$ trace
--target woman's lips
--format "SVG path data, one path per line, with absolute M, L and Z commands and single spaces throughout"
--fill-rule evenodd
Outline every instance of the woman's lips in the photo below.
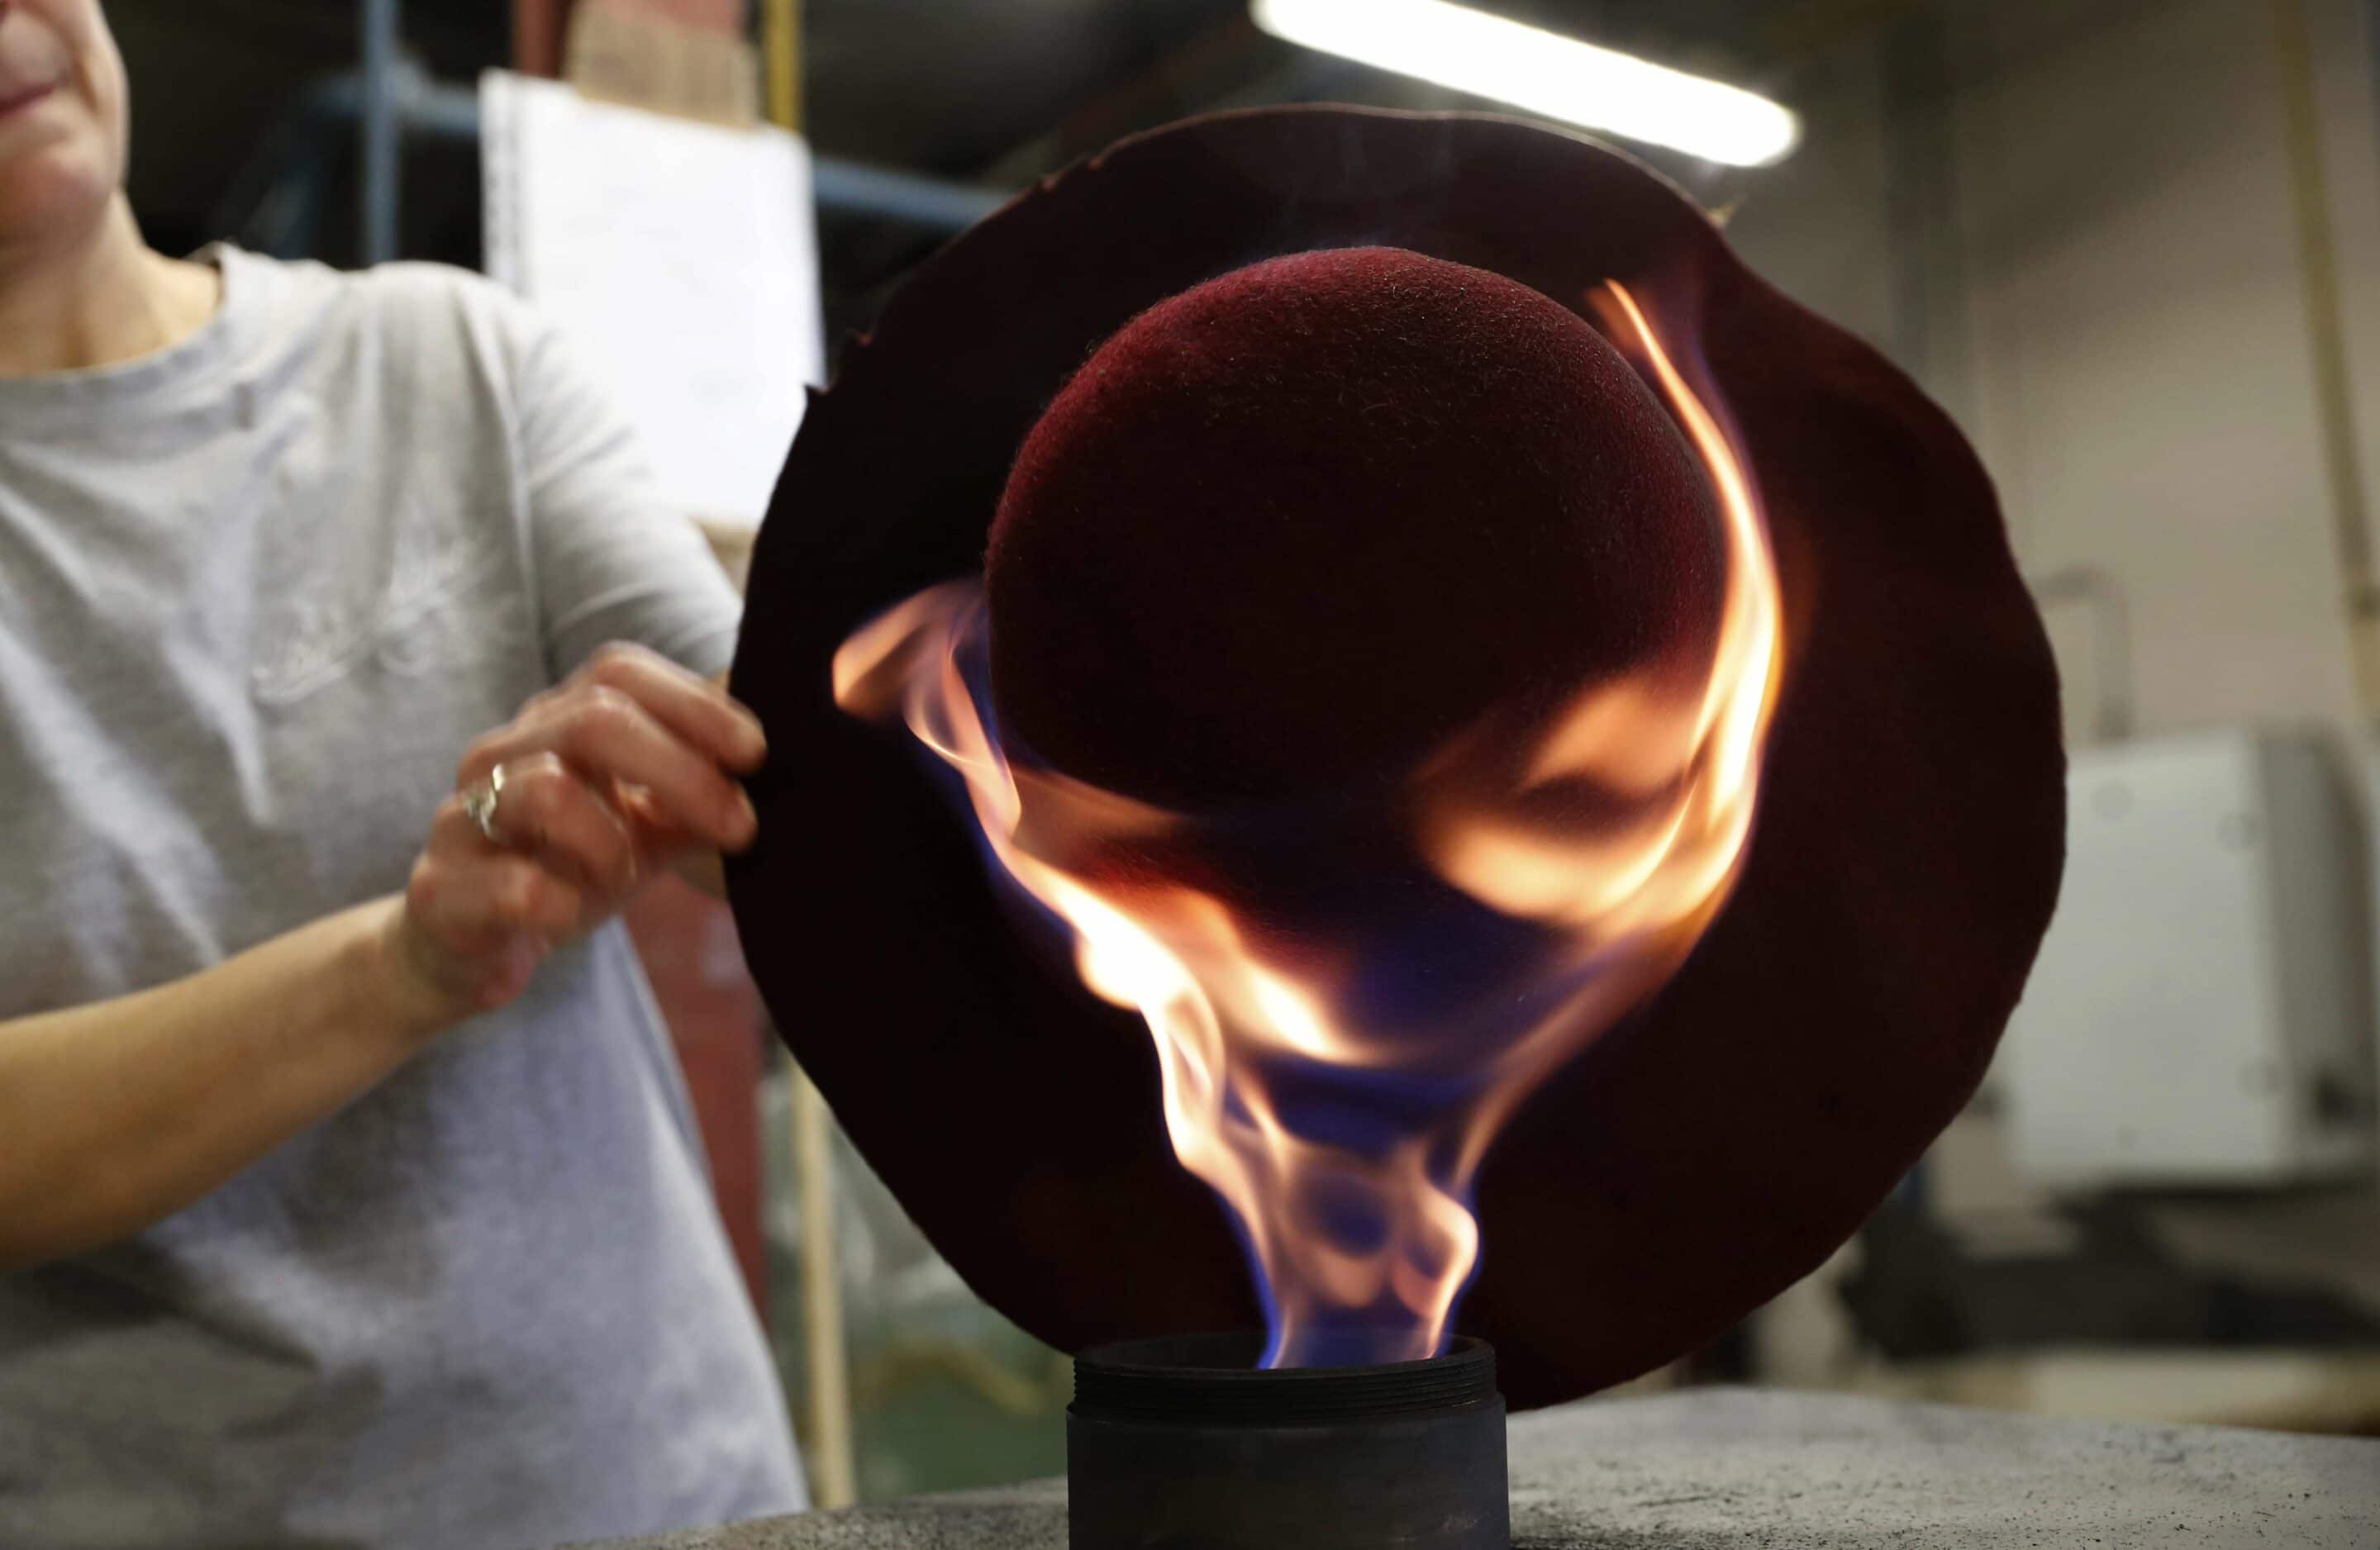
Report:
M 57 83 L 52 82 L 43 85 L 0 93 L 0 119 L 5 119 L 44 100 L 57 90 Z

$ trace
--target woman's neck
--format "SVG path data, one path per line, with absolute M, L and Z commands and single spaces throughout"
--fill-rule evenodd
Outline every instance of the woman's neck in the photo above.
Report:
M 128 203 L 119 192 L 103 216 L 81 240 L 14 249 L 0 245 L 0 377 L 28 376 L 106 366 L 149 355 L 181 342 L 210 319 L 221 300 L 221 277 L 209 266 L 167 259 L 149 248 L 140 236 Z

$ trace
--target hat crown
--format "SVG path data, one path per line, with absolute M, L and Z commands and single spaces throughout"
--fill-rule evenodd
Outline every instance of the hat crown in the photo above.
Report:
M 1587 684 L 1668 653 L 1707 653 L 1723 593 L 1724 539 L 1706 480 L 1668 414 L 1618 353 L 1579 315 L 1518 281 L 1402 249 L 1374 247 L 1305 252 L 1233 270 L 1140 313 L 1097 349 L 1033 427 L 1012 468 L 990 539 L 988 570 L 994 696 L 1007 738 L 1066 775 L 1148 801 L 1196 809 L 1325 793 L 1409 768 L 1488 710 L 1557 707 Z

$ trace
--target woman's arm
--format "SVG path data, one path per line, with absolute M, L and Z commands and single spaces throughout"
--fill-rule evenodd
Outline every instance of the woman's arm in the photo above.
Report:
M 377 1083 L 454 1020 L 451 1005 L 393 951 L 404 901 L 392 896 L 321 919 L 184 979 L 108 1001 L 0 1023 L 0 1269 L 16 1268 L 123 1237 L 193 1202 L 258 1157 Z
M 613 648 L 471 747 L 458 771 L 458 789 L 505 771 L 492 841 L 453 796 L 439 808 L 406 891 L 320 919 L 182 980 L 99 1003 L 0 1022 L 0 1269 L 21 1267 L 118 1239 L 188 1205 L 280 1144 L 365 1092 L 448 1027 L 516 997 L 547 952 L 610 918 L 642 878 L 687 855 L 748 844 L 755 822 L 732 776 L 757 768 L 764 749 L 757 722 L 718 689 L 648 651 Z

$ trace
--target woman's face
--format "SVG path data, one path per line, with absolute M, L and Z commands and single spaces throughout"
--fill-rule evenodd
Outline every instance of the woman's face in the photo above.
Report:
M 97 220 L 123 179 L 127 138 L 127 92 L 122 63 L 96 0 L 0 0 L 0 255 L 78 233 Z

